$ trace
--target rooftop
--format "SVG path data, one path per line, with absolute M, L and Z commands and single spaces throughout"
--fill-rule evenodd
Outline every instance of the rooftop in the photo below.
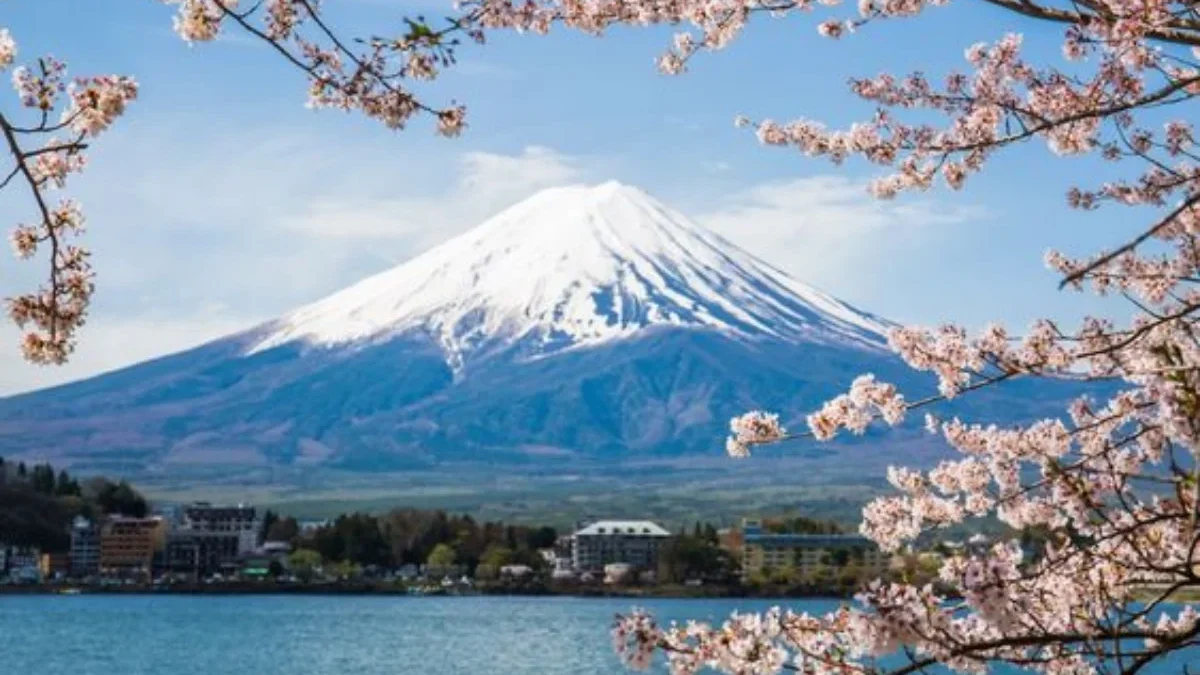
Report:
M 575 536 L 612 535 L 640 535 L 660 537 L 669 537 L 671 533 L 652 521 L 618 520 L 604 520 L 595 522 L 577 531 Z
M 747 531 L 744 536 L 745 544 L 760 543 L 765 543 L 795 546 L 862 546 L 873 545 L 869 539 L 859 534 L 783 534 L 756 532 Z

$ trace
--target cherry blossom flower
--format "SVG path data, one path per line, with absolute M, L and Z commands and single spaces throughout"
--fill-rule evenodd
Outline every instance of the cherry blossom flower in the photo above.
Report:
M 759 444 L 776 442 L 786 437 L 787 431 L 779 422 L 778 415 L 757 411 L 753 411 L 732 419 L 730 423 L 731 433 L 726 442 L 726 450 L 731 456 L 740 458 L 749 456 L 751 446 Z
M 14 62 L 18 52 L 17 44 L 7 29 L 0 29 L 0 70 L 7 68 Z

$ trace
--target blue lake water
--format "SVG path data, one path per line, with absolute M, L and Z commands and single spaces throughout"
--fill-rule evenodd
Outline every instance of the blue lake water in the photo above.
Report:
M 20 596 L 0 596 L 0 673 L 18 675 L 367 675 L 435 674 L 442 675 L 604 675 L 626 673 L 611 651 L 608 630 L 613 615 L 631 608 L 629 599 L 332 596 Z M 734 610 L 762 610 L 779 602 L 742 600 L 649 600 L 641 603 L 662 619 L 722 619 Z M 1194 659 L 1179 658 L 1145 672 L 1154 675 L 1182 672 L 1184 662 L 1200 663 L 1200 655 Z M 835 601 L 788 601 L 791 607 L 817 613 L 832 608 Z

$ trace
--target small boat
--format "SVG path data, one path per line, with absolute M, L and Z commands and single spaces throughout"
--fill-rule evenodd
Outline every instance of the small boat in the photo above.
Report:
M 77 588 L 67 588 L 58 590 L 57 593 L 61 595 L 77 595 L 81 594 L 81 590 Z

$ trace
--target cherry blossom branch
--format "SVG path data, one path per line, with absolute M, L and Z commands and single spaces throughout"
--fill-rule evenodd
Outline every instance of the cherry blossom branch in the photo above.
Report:
M 121 76 L 82 78 L 65 83 L 66 64 L 49 57 L 37 58 L 34 67 L 16 67 L 11 77 L 22 107 L 31 110 L 35 124 L 17 124 L 10 115 L 0 114 L 0 132 L 14 167 L 0 184 L 2 190 L 19 176 L 28 187 L 37 216 L 36 224 L 19 224 L 11 236 L 16 255 L 24 260 L 33 257 L 41 246 L 48 249 L 48 283 L 44 288 L 6 300 L 10 318 L 25 331 L 21 348 L 26 359 L 39 364 L 62 364 L 74 349 L 76 331 L 83 325 L 94 289 L 88 251 L 67 242 L 69 238 L 83 231 L 84 216 L 77 203 L 67 198 L 51 204 L 48 192 L 64 188 L 70 174 L 83 170 L 88 139 L 105 132 L 137 94 L 137 83 Z M 18 48 L 8 31 L 0 28 L 0 71 L 11 66 Z M 71 137 L 63 142 L 51 135 L 68 130 Z M 47 138 L 41 148 L 26 147 Z M 52 121 L 51 112 L 61 112 L 58 122 Z M 65 94 L 66 105 L 59 105 Z
M 1071 25 L 1079 25 L 1085 21 L 1086 15 L 1076 12 L 1072 12 L 1033 2 L 1029 0 L 983 0 L 987 3 L 1027 17 Z M 1168 43 L 1192 46 L 1200 45 L 1200 25 L 1193 21 L 1179 23 L 1181 27 L 1169 29 L 1155 28 L 1146 33 L 1149 38 Z M 1103 6 L 1098 3 L 1082 1 L 1078 3 L 1096 10 Z
M 1200 201 L 1200 192 L 1186 199 L 1167 215 L 1161 219 L 1154 225 L 1123 245 L 1106 254 L 1102 255 L 1092 262 L 1067 275 L 1060 283 L 1058 287 L 1063 288 L 1080 280 L 1089 273 L 1106 265 L 1122 255 L 1134 250 L 1154 237 L 1164 229 L 1176 223 L 1177 219 L 1184 213 L 1193 209 Z
M 309 106 L 359 111 L 382 122 L 389 128 L 400 129 L 417 113 L 429 114 L 437 120 L 437 132 L 444 136 L 457 136 L 465 126 L 465 107 L 451 103 L 450 107 L 438 108 L 425 104 L 399 82 L 406 79 L 427 80 L 437 76 L 436 65 L 446 66 L 453 63 L 456 40 L 446 40 L 454 33 L 463 32 L 481 41 L 482 34 L 471 30 L 459 20 L 449 20 L 445 29 L 433 30 L 422 19 L 406 21 L 409 31 L 399 38 L 362 40 L 369 48 L 361 54 L 352 48 L 323 17 L 320 4 L 311 0 L 265 0 L 239 12 L 237 0 L 163 0 L 180 6 L 175 23 L 177 32 L 188 42 L 211 41 L 218 36 L 225 22 L 230 22 L 267 45 L 287 62 L 305 73 L 310 82 Z M 315 39 L 310 41 L 300 35 L 308 25 L 315 27 Z M 261 26 L 253 20 L 261 13 L 265 13 Z M 391 64 L 397 65 L 393 73 L 388 71 Z

